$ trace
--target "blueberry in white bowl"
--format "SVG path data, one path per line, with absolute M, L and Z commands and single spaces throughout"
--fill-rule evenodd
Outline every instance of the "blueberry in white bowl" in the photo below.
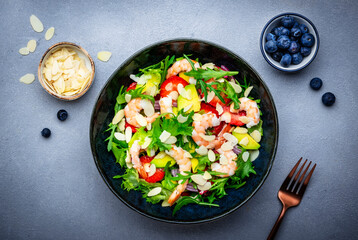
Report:
M 261 34 L 260 41 L 260 48 L 263 56 L 268 63 L 273 67 L 279 70 L 287 72 L 294 72 L 302 69 L 308 66 L 316 57 L 319 47 L 319 36 L 316 28 L 310 20 L 300 14 L 294 13 L 283 13 L 272 18 L 265 26 Z

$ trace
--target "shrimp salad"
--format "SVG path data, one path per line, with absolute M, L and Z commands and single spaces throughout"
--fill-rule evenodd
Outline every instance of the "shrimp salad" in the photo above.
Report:
M 168 56 L 160 62 L 142 69 L 135 75 L 129 76 L 133 81 L 128 88 L 122 86 L 116 99 L 113 119 L 107 130 L 110 134 L 108 138 L 108 151 L 112 151 L 118 163 L 125 172 L 112 178 L 121 179 L 122 189 L 140 191 L 147 202 L 154 204 L 160 203 L 162 207 L 169 207 L 173 205 L 173 215 L 182 207 L 188 204 L 197 204 L 212 207 L 220 207 L 217 200 L 226 196 L 229 189 L 237 189 L 245 185 L 245 178 L 256 173 L 252 162 L 258 157 L 261 137 L 263 136 L 261 113 L 259 106 L 260 100 L 250 97 L 250 93 L 253 87 L 248 84 L 245 77 L 241 83 L 235 77 L 238 71 L 230 71 L 224 66 L 217 66 L 213 63 L 202 64 L 198 59 L 191 59 L 186 55 L 178 58 Z

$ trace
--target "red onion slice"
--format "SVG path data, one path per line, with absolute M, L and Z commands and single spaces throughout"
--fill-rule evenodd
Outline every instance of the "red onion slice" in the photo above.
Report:
M 155 100 L 154 109 L 156 110 L 160 110 L 160 107 L 159 100 Z
M 171 173 L 173 177 L 177 177 L 179 173 L 179 169 L 173 169 L 172 168 Z
M 243 151 L 239 148 L 237 147 L 239 146 L 235 145 L 232 150 L 233 150 L 234 153 L 238 155 L 239 154 Z
M 187 183 L 186 190 L 193 192 L 198 192 L 198 190 L 194 188 L 193 184 L 191 183 L 189 183 L 188 185 Z

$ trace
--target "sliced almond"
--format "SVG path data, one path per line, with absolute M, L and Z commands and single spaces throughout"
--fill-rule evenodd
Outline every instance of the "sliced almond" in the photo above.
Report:
M 229 142 L 224 142 L 226 143 L 222 144 L 221 149 L 224 151 L 229 151 L 233 149 L 233 145 Z
M 212 150 L 209 150 L 208 153 L 208 158 L 211 162 L 215 162 L 216 159 L 215 154 Z
M 130 162 L 126 162 L 126 165 L 128 169 L 129 169 L 133 168 L 133 164 Z
M 233 132 L 235 132 L 241 134 L 246 134 L 248 132 L 247 128 L 240 127 L 236 127 Z
M 239 109 L 235 109 L 234 106 L 236 104 L 232 103 L 230 105 L 230 112 L 233 113 L 238 113 L 239 111 Z
M 212 91 L 210 91 L 207 96 L 207 102 L 211 102 L 215 96 L 215 93 Z
M 216 109 L 218 112 L 220 116 L 223 112 L 223 108 L 218 102 L 216 105 Z
M 145 137 L 144 142 L 141 147 L 143 148 L 141 149 L 146 149 L 150 144 L 152 141 L 152 139 L 148 137 Z
M 210 173 L 206 171 L 205 171 L 203 175 L 203 178 L 207 180 L 211 179 L 212 177 Z
M 177 140 L 178 139 L 174 136 L 170 136 L 164 143 L 169 144 L 175 144 Z
M 179 123 L 183 123 L 187 121 L 188 119 L 188 117 L 185 117 L 180 114 L 179 115 L 177 118 L 177 119 Z
M 238 144 L 238 139 L 236 137 L 229 133 L 224 133 L 223 136 L 232 146 L 234 146 Z
M 148 129 L 146 130 L 151 130 L 152 126 L 151 122 L 150 124 L 149 122 L 146 127 Z
M 250 93 L 253 88 L 253 86 L 248 87 L 245 91 L 244 94 L 245 97 L 248 97 Z
M 147 117 L 151 117 L 155 112 L 152 102 L 148 101 L 150 100 L 143 99 L 142 101 L 141 99 L 141 105 L 143 109 L 144 113 Z
M 171 91 L 173 87 L 173 85 L 170 81 L 165 87 L 166 92 L 167 91 Z M 179 91 L 179 93 L 180 93 L 180 92 Z
M 207 141 L 211 141 L 215 140 L 216 136 L 214 135 L 206 135 L 202 133 L 199 133 L 199 136 L 203 138 L 203 139 Z
M 137 122 L 140 126 L 145 127 L 147 125 L 147 121 L 145 117 L 144 116 L 140 114 L 137 114 L 136 113 L 135 118 Z
M 31 15 L 30 18 L 30 23 L 32 27 L 34 30 L 34 31 L 38 32 L 42 32 L 44 29 L 42 22 L 41 22 L 37 16 L 33 15 Z
M 247 146 L 247 145 L 249 142 L 248 138 L 246 137 L 245 137 L 238 143 L 243 146 Z
M 144 169 L 147 173 L 150 172 L 150 168 L 151 164 L 149 163 L 144 163 L 143 165 Z M 154 165 L 153 163 L 152 165 Z
M 161 152 L 159 153 L 154 157 L 157 159 L 162 159 L 166 156 L 168 155 L 164 152 Z
M 228 164 L 228 160 L 226 156 L 224 155 L 220 155 L 220 157 L 219 161 L 221 165 L 227 165 Z
M 125 132 L 125 119 L 124 118 L 119 122 L 118 126 L 119 130 L 123 132 L 124 130 Z
M 120 141 L 125 141 L 126 139 L 125 135 L 123 133 L 115 132 L 114 135 L 115 138 Z
M 45 40 L 49 40 L 54 36 L 55 28 L 53 27 L 51 27 L 46 31 L 45 36 Z
M 179 95 L 177 91 L 171 91 L 173 92 L 169 93 L 169 95 L 173 100 L 177 100 Z
M 126 156 L 125 162 L 127 163 L 131 162 L 131 159 L 130 154 L 128 149 L 126 152 L 127 153 Z
M 131 99 L 132 96 L 130 94 L 126 94 L 125 97 L 126 102 L 129 103 Z
M 191 103 L 190 105 L 189 105 L 184 108 L 184 112 L 187 112 L 190 108 L 191 110 L 192 105 Z
M 150 164 L 150 171 L 148 173 L 148 177 L 149 177 L 153 176 L 156 171 L 156 167 L 155 164 Z
M 99 53 L 98 51 L 97 57 L 100 61 L 107 62 L 111 57 L 112 53 L 108 51 L 100 51 Z
M 118 123 L 123 119 L 124 115 L 124 110 L 122 109 L 123 110 L 119 110 L 116 114 L 112 120 L 112 124 L 116 124 Z
M 261 140 L 261 134 L 258 130 L 254 130 L 251 134 L 250 132 L 250 135 L 256 142 L 260 142 Z
M 203 178 L 203 175 L 199 174 L 195 174 L 191 176 L 191 178 L 196 184 L 200 185 L 204 185 L 207 181 L 207 180 Z
M 249 158 L 250 155 L 249 152 L 247 152 L 247 151 L 243 153 L 242 156 L 243 161 L 246 162 Z
M 231 114 L 228 112 L 223 113 L 220 117 L 220 120 L 226 122 L 226 123 L 230 123 L 231 121 Z
M 155 188 L 154 188 L 150 191 L 148 192 L 147 196 L 150 197 L 157 195 L 160 193 L 161 193 L 162 189 L 161 187 L 157 187 Z
M 214 63 L 206 63 L 202 65 L 201 68 L 204 69 L 208 69 L 206 68 L 213 69 L 214 69 L 215 65 Z
M 170 133 L 165 130 L 164 130 L 159 137 L 159 138 L 161 142 L 165 142 L 171 135 Z
M 196 85 L 197 81 L 195 78 L 191 77 L 189 79 L 189 83 L 195 85 Z
M 163 200 L 162 204 L 160 205 L 163 207 L 169 207 L 172 205 L 167 201 L 169 200 Z
M 185 151 L 184 153 L 184 157 L 189 158 L 193 158 L 191 154 L 189 152 Z
M 208 151 L 208 150 L 205 146 L 201 146 L 197 149 L 194 150 L 199 154 L 203 156 L 206 155 L 207 155 Z
M 202 191 L 206 191 L 210 189 L 212 186 L 211 182 L 207 182 L 203 185 L 198 185 L 198 189 Z
M 183 136 L 183 140 L 185 144 L 186 143 L 189 142 L 187 138 L 187 136 Z
M 192 118 L 193 118 L 194 121 L 199 122 L 202 120 L 202 115 L 201 114 L 195 113 Z
M 27 47 L 22 47 L 24 48 L 19 49 L 19 53 L 22 55 L 24 55 L 24 56 L 29 54 L 29 51 Z
M 239 119 L 242 123 L 246 124 L 250 122 L 250 119 L 248 117 L 244 116 L 240 116 Z
M 125 138 L 127 143 L 131 140 L 132 136 L 132 131 L 131 127 L 128 126 L 125 130 Z
M 33 74 L 27 74 L 25 75 L 20 78 L 20 82 L 27 84 L 31 84 L 35 79 L 35 75 Z
M 177 85 L 177 90 L 180 95 L 182 95 L 182 93 L 187 94 L 183 92 L 185 92 L 184 86 L 180 83 Z
M 241 86 L 233 82 L 229 82 L 230 84 L 234 89 L 236 93 L 240 93 L 242 90 Z
M 35 51 L 37 44 L 36 40 L 29 40 L 29 42 L 27 44 L 27 48 L 31 53 Z
M 255 151 L 250 151 L 250 159 L 252 163 L 254 161 L 258 158 L 259 154 L 259 150 L 253 150 Z

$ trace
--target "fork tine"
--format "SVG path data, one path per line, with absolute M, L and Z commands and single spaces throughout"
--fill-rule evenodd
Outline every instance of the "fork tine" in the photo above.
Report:
M 299 180 L 296 185 L 295 190 L 294 188 L 293 193 L 296 193 L 298 190 L 306 174 L 306 173 L 308 170 L 312 162 L 310 161 L 304 172 L 302 174 Z
M 300 174 L 304 167 L 307 161 L 307 158 L 305 161 L 295 176 L 295 177 L 288 189 L 288 190 L 292 189 L 293 190 L 296 185 L 298 177 L 300 176 Z
M 281 186 L 280 190 L 286 190 L 286 189 L 288 186 L 292 177 L 299 165 L 302 159 L 302 157 L 301 157 L 291 171 L 286 178 Z
M 314 170 L 315 170 L 316 164 L 314 164 L 314 165 L 306 178 L 301 188 L 298 193 L 301 197 L 303 196 L 306 188 L 309 182 Z

